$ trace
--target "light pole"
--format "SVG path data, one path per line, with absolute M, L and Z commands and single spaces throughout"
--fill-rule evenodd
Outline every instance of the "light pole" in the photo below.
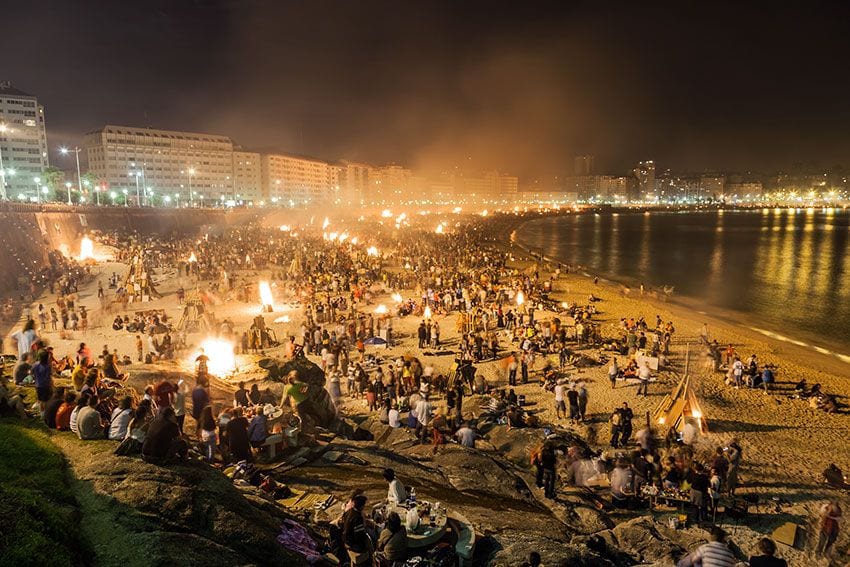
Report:
M 190 206 L 194 205 L 193 193 L 192 190 L 192 178 L 195 173 L 195 169 L 191 167 L 188 170 L 188 185 L 190 200 Z
M 68 204 L 70 205 L 72 204 L 71 193 L 71 189 L 72 183 L 70 182 L 66 182 L 65 184 L 67 192 L 68 198 Z
M 80 148 L 75 146 L 73 151 L 66 147 L 60 147 L 59 151 L 63 155 L 67 155 L 71 151 L 75 152 L 76 163 L 78 182 L 78 187 L 81 192 L 82 190 L 82 183 L 80 170 L 79 153 L 81 150 Z M 71 198 L 71 194 L 69 189 L 68 194 L 68 205 L 72 205 Z
M 40 202 L 41 198 L 40 186 L 41 182 L 41 178 L 39 177 L 34 177 L 33 180 L 35 182 L 36 186 L 36 192 L 37 202 Z
M 2 147 L 0 147 L 0 197 L 3 201 L 7 199 L 6 184 L 6 170 L 5 172 L 2 156 Z M 8 128 L 6 124 L 0 124 L 0 133 L 4 138 L 6 133 L 12 132 L 12 129 Z
M 122 190 L 122 192 L 124 196 L 124 206 L 127 207 L 128 205 L 127 197 L 128 193 L 128 191 L 126 188 Z
M 115 204 L 115 200 L 117 196 L 117 195 L 115 191 L 111 191 L 110 194 L 112 205 L 113 207 Z
M 140 187 L 139 182 L 140 173 L 137 171 L 129 173 L 135 177 L 136 188 L 137 198 L 137 207 L 141 207 Z

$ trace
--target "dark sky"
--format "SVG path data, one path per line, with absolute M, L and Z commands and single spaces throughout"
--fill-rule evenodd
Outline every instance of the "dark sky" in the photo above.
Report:
M 594 153 L 599 171 L 618 173 L 639 159 L 656 159 L 660 168 L 770 170 L 801 162 L 815 166 L 850 165 L 850 76 L 846 65 L 850 56 L 849 7 L 815 3 L 689 2 L 451 2 L 400 0 L 381 2 L 358 0 L 287 2 L 283 0 L 31 0 L 3 3 L 1 78 L 38 95 L 46 108 L 51 145 L 77 142 L 83 132 L 111 123 L 227 134 L 243 146 L 305 153 L 324 158 L 403 163 L 429 170 L 459 165 L 471 170 L 495 167 L 522 175 L 570 172 L 573 154 Z

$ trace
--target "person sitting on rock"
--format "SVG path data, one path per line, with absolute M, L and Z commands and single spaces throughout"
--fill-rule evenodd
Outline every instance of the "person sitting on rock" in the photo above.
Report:
M 376 558 L 381 562 L 380 565 L 391 565 L 389 566 L 401 565 L 407 557 L 407 551 L 408 547 L 406 527 L 404 526 L 398 513 L 394 512 L 390 512 L 387 518 L 386 524 L 379 536 L 376 546 L 378 553 Z
M 388 468 L 383 471 L 383 477 L 388 483 L 388 490 L 387 501 L 391 504 L 402 504 L 406 502 L 407 498 L 407 492 L 404 486 L 396 477 L 394 470 L 390 468 Z
M 146 462 L 159 465 L 167 464 L 179 460 L 185 459 L 188 451 L 188 444 L 181 438 L 174 409 L 170 406 L 160 409 L 159 414 L 150 424 L 142 446 L 142 457 Z

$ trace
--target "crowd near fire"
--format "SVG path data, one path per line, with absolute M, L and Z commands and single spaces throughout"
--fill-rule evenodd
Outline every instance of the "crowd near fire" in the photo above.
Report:
M 417 460 L 455 459 L 464 464 L 492 458 L 476 475 L 508 466 L 525 502 L 540 514 L 588 510 L 603 531 L 614 522 L 654 522 L 671 532 L 700 529 L 711 542 L 724 543 L 730 522 L 742 523 L 741 554 L 772 556 L 781 542 L 786 558 L 795 544 L 783 530 L 743 525 L 765 494 L 747 458 L 758 442 L 713 419 L 714 397 L 772 408 L 780 399 L 832 417 L 842 404 L 834 393 L 801 381 L 779 389 L 786 361 L 745 352 L 708 324 L 676 321 L 665 294 L 642 286 L 638 292 L 523 249 L 505 237 L 525 214 L 583 214 L 572 210 L 428 212 L 382 210 L 371 215 L 293 215 L 285 221 L 261 218 L 216 232 L 167 237 L 118 231 L 80 234 L 77 258 L 54 257 L 44 268 L 47 284 L 3 343 L 10 357 L 0 408 L 15 419 L 43 421 L 57 436 L 110 443 L 113 454 L 155 467 L 179 467 L 194 461 L 290 515 L 277 541 L 311 562 L 377 566 L 480 564 L 487 541 L 499 537 L 480 533 L 475 496 L 462 490 L 449 494 L 411 473 Z M 823 494 L 809 511 L 814 532 L 805 556 L 816 562 L 835 556 L 843 499 Z M 338 485 L 309 487 L 311 461 L 304 455 L 324 455 L 328 478 L 359 461 L 344 439 L 373 443 L 384 455 L 406 450 Z M 669 552 L 681 565 L 708 564 L 701 548 Z M 839 465 L 824 469 L 823 489 L 848 489 Z M 389 484 L 386 497 L 379 494 L 369 475 Z M 541 550 L 528 548 L 528 565 L 539 565 Z M 778 512 L 794 503 L 777 498 L 769 502 Z M 736 558 L 726 545 L 716 546 L 724 561 Z M 298 516 L 309 501 L 315 517 Z

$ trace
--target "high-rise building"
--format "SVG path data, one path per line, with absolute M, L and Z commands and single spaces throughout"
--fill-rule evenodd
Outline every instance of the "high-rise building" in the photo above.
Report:
M 38 184 L 34 179 L 40 177 L 49 165 L 44 108 L 38 102 L 37 98 L 12 86 L 10 82 L 0 82 L 0 199 L 21 197 L 35 198 L 39 189 Z
M 574 156 L 574 170 L 573 172 L 574 176 L 582 176 L 591 175 L 593 172 L 594 156 L 590 155 Z
M 319 203 L 334 198 L 339 186 L 337 170 L 333 168 L 326 162 L 312 158 L 283 154 L 264 154 L 262 158 L 262 174 L 265 199 L 272 202 L 297 206 Z
M 643 199 L 654 196 L 656 191 L 655 163 L 651 160 L 639 162 L 638 166 L 633 169 L 633 174 L 637 181 L 637 192 L 636 199 Z
M 394 202 L 402 199 L 408 195 L 412 174 L 411 170 L 398 165 L 387 165 L 373 169 L 373 176 L 370 177 L 370 188 L 368 199 L 372 202 L 378 203 L 389 202 Z
M 233 169 L 231 194 L 233 201 L 254 204 L 259 204 L 263 199 L 263 192 L 261 158 L 262 154 L 240 150 L 234 150 L 232 156 Z
M 207 134 L 112 125 L 107 125 L 101 129 L 85 134 L 84 145 L 87 151 L 89 168 L 106 186 L 106 192 L 127 192 L 132 200 L 137 194 L 137 183 L 141 185 L 141 204 L 151 201 L 144 197 L 146 191 L 159 197 L 173 198 L 182 203 L 195 203 L 202 205 L 233 198 L 233 143 L 229 137 Z
M 726 179 L 724 175 L 716 174 L 703 174 L 700 178 L 700 194 L 705 198 L 720 198 L 724 195 Z
M 369 196 L 369 188 L 370 178 L 373 174 L 373 167 L 367 164 L 354 162 L 343 160 L 340 167 L 340 198 L 347 202 L 357 203 L 365 201 Z

